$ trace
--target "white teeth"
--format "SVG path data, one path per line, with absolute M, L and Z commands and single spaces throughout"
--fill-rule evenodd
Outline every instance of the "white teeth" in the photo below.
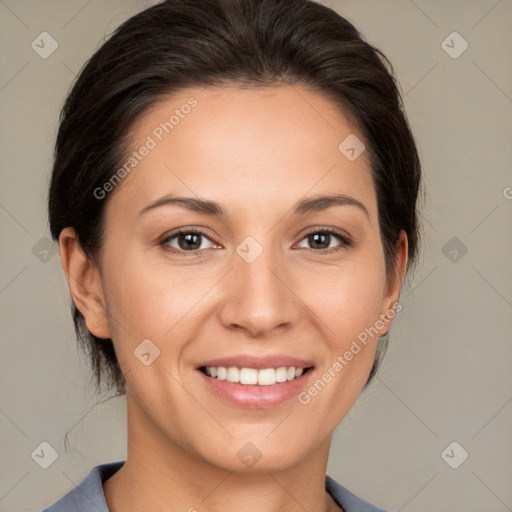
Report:
M 285 382 L 287 379 L 287 368 L 285 367 L 281 367 L 276 369 L 276 381 L 279 382 Z
M 240 373 L 238 368 L 236 367 L 229 367 L 227 370 L 227 381 L 236 383 L 240 381 Z
M 240 371 L 240 383 L 243 384 L 249 384 L 253 385 L 258 383 L 258 372 L 256 369 L 248 368 L 241 368 Z
M 258 371 L 258 384 L 261 385 L 272 385 L 276 383 L 276 372 L 277 371 L 272 368 L 268 368 L 270 369 L 263 369 Z
M 304 372 L 304 368 L 287 367 L 269 368 L 258 370 L 253 368 L 223 367 L 206 367 L 206 374 L 217 379 L 245 385 L 258 385 L 262 386 L 285 382 L 300 377 Z

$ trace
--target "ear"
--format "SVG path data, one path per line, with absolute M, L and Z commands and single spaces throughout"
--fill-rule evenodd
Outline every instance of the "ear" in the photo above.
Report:
M 399 302 L 401 288 L 406 272 L 408 256 L 408 239 L 405 231 L 401 230 L 399 237 L 395 245 L 394 252 L 395 264 L 395 268 L 391 275 L 388 276 L 386 288 L 383 299 L 383 308 L 381 312 L 384 315 L 391 310 L 396 310 L 395 304 Z M 385 334 L 391 327 L 392 320 L 390 320 L 388 324 L 384 329 L 382 334 Z
M 66 227 L 62 231 L 59 237 L 59 243 L 62 267 L 64 271 L 73 302 L 84 317 L 88 330 L 97 337 L 106 339 L 111 337 L 105 305 L 101 275 L 95 263 L 85 255 L 80 245 L 74 228 Z

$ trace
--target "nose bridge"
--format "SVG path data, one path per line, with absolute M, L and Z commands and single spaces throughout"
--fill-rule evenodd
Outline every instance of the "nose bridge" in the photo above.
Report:
M 239 244 L 233 254 L 233 269 L 226 287 L 225 299 L 221 311 L 221 319 L 227 328 L 235 326 L 246 329 L 253 336 L 260 336 L 270 332 L 276 327 L 295 322 L 298 316 L 296 302 L 292 293 L 286 283 L 287 278 L 286 265 L 281 254 L 272 247 L 271 237 L 267 235 L 265 245 L 261 244 L 253 237 L 248 237 Z

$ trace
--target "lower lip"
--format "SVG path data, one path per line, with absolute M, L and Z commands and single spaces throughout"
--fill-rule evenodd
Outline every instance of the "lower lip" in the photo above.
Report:
M 297 396 L 306 384 L 315 369 L 311 368 L 299 377 L 292 380 L 272 385 L 244 385 L 239 383 L 235 383 L 207 376 L 202 371 L 197 370 L 210 391 L 222 399 L 233 405 L 240 407 L 259 408 L 266 408 L 280 405 Z

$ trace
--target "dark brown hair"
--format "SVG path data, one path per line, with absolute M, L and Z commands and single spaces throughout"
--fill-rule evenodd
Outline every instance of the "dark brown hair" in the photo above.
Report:
M 190 86 L 227 86 L 266 87 L 282 83 L 310 87 L 331 100 L 358 128 L 368 151 L 378 202 L 379 224 L 388 274 L 394 270 L 394 249 L 401 229 L 408 235 L 408 270 L 416 262 L 419 242 L 419 226 L 416 206 L 421 177 L 421 168 L 416 146 L 404 110 L 392 65 L 380 51 L 365 41 L 353 25 L 328 7 L 309 0 L 167 0 L 150 7 L 124 22 L 94 54 L 80 72 L 63 106 L 55 149 L 53 170 L 49 193 L 49 222 L 53 239 L 57 240 L 63 228 L 70 226 L 75 229 L 81 246 L 87 256 L 93 260 L 98 257 L 104 230 L 104 211 L 108 199 L 98 200 L 93 191 L 104 185 L 121 165 L 128 150 L 131 130 L 139 117 L 161 100 Z M 78 340 L 91 358 L 97 389 L 101 389 L 102 376 L 120 394 L 125 393 L 125 383 L 111 340 L 100 339 L 88 331 L 82 313 L 72 304 L 73 319 Z M 387 344 L 387 334 L 379 342 L 378 352 L 367 382 L 374 376 Z

